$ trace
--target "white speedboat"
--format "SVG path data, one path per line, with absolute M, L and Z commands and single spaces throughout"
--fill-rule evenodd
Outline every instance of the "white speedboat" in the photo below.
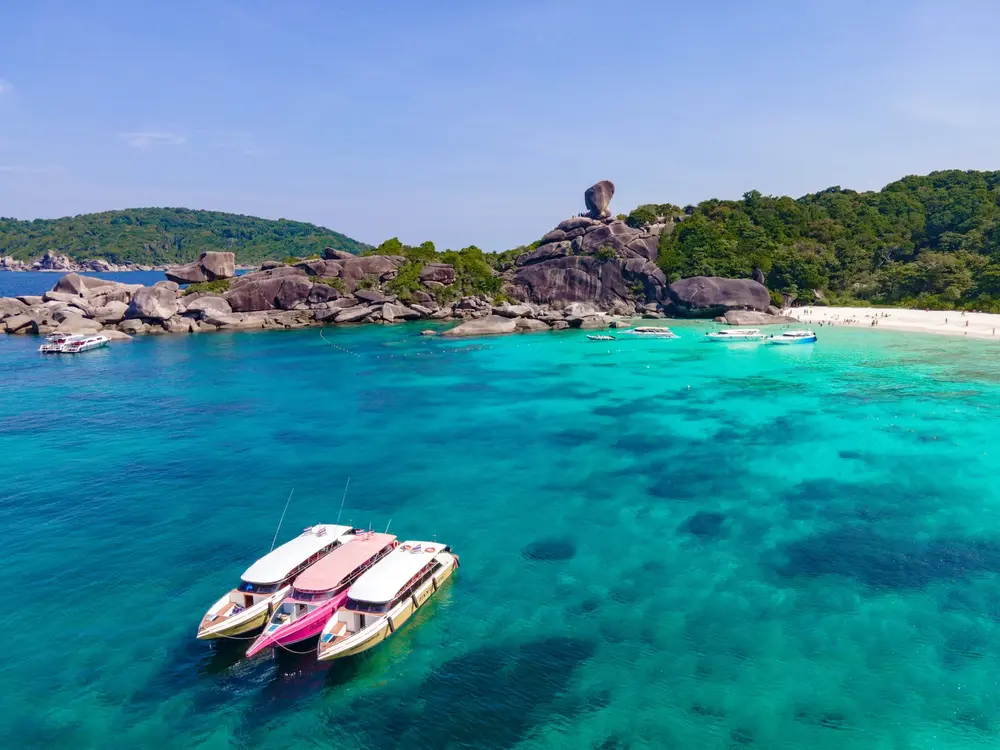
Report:
M 619 335 L 625 335 L 634 336 L 640 338 L 669 339 L 672 338 L 679 338 L 668 327 L 662 326 L 637 326 L 631 329 L 627 329 L 619 332 Z
M 735 328 L 733 329 L 723 329 L 707 333 L 706 336 L 710 341 L 719 342 L 754 342 L 761 341 L 766 338 L 766 334 L 755 328 Z
M 610 341 L 615 340 L 615 337 L 610 335 L 587 335 L 588 340 L 603 341 Z
M 77 353 L 102 347 L 108 344 L 110 340 L 108 337 L 98 334 L 53 334 L 48 337 L 45 344 L 40 346 L 39 351 L 43 353 Z
M 790 330 L 769 338 L 767 343 L 778 345 L 803 344 L 815 343 L 818 339 L 814 332 L 806 330 Z

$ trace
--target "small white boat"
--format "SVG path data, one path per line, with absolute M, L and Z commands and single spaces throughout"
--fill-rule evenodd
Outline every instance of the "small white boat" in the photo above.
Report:
M 710 341 L 719 342 L 754 342 L 761 341 L 766 338 L 766 335 L 756 328 L 734 328 L 732 329 L 723 329 L 707 333 L 706 336 Z
M 40 346 L 39 351 L 43 353 L 77 353 L 102 347 L 108 344 L 110 340 L 107 336 L 96 334 L 53 334 L 48 337 L 45 344 Z
M 610 335 L 587 335 L 588 340 L 601 341 L 610 341 L 615 340 L 615 337 Z
M 783 345 L 816 343 L 817 337 L 813 331 L 803 330 L 792 330 L 785 331 L 778 335 L 772 336 L 768 339 L 768 344 Z
M 628 335 L 640 338 L 647 338 L 664 339 L 679 338 L 667 326 L 637 326 L 633 328 L 621 331 L 619 335 Z

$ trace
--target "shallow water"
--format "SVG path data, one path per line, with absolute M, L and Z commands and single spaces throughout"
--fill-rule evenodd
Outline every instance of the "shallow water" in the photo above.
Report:
M 0 448 L 5 474 L 0 489 L 0 565 L 20 587 L 2 616 L 8 641 L 0 668 L 0 734 L 8 747 L 425 748 L 966 748 L 995 746 L 1000 725 L 1000 492 L 995 481 L 1000 453 L 1000 349 L 991 344 L 917 335 L 823 328 L 815 348 L 707 344 L 702 324 L 678 323 L 679 340 L 591 342 L 575 331 L 457 342 L 417 336 L 422 325 L 325 330 L 326 344 L 316 330 L 144 338 L 74 357 L 41 358 L 33 338 L 0 337 Z M 347 476 L 352 478 L 343 520 L 452 544 L 464 563 L 456 578 L 404 629 L 369 656 L 328 666 L 287 654 L 241 661 L 238 647 L 214 649 L 192 638 L 201 614 L 268 547 L 287 494 L 295 488 L 281 538 L 317 521 L 334 522 Z

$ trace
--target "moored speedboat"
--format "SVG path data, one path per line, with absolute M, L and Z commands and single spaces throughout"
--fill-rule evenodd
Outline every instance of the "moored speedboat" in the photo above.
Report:
M 45 343 L 38 348 L 41 353 L 77 353 L 105 346 L 110 340 L 107 336 L 96 334 L 71 334 L 57 333 L 48 336 Z
M 318 524 L 260 558 L 244 572 L 238 586 L 219 599 L 204 616 L 197 631 L 197 639 L 213 639 L 231 637 L 251 632 L 260 628 L 266 623 L 275 605 L 287 594 L 291 584 L 300 573 L 341 544 L 345 535 L 352 533 L 352 526 Z
M 450 548 L 437 543 L 409 541 L 402 544 L 359 578 L 349 591 L 347 601 L 328 622 L 320 636 L 317 657 L 320 661 L 338 659 L 366 651 L 386 639 L 408 620 L 439 588 L 458 566 L 458 557 L 451 552 Z
M 587 335 L 588 340 L 601 341 L 610 341 L 615 340 L 615 336 L 598 334 L 596 335 Z
M 330 618 L 346 600 L 350 586 L 369 568 L 388 554 L 397 546 L 396 536 L 383 533 L 365 532 L 346 537 L 338 547 L 307 569 L 296 578 L 289 593 L 276 607 L 265 629 L 247 651 L 247 656 L 252 657 L 266 648 L 291 645 L 318 636 Z
M 813 331 L 803 330 L 790 330 L 769 338 L 767 343 L 778 345 L 803 344 L 813 343 L 817 341 L 817 336 Z
M 670 328 L 663 326 L 637 326 L 633 328 L 621 331 L 619 335 L 627 335 L 642 338 L 654 338 L 658 339 L 665 338 L 665 339 L 678 338 L 676 334 L 671 331 Z
M 761 341 L 766 338 L 766 335 L 756 328 L 734 328 L 732 329 L 723 329 L 707 333 L 706 336 L 710 341 L 717 342 L 752 342 Z

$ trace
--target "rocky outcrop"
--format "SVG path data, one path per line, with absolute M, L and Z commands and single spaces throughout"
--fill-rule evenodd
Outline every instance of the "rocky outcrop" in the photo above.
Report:
M 422 267 L 419 277 L 421 282 L 434 281 L 446 285 L 454 283 L 456 279 L 454 267 L 450 264 L 440 263 L 427 263 Z
M 312 289 L 313 285 L 299 269 L 287 268 L 280 268 L 247 275 L 259 277 L 263 274 L 274 274 L 267 277 L 244 281 L 233 285 L 229 292 L 225 293 L 224 298 L 234 312 L 245 312 L 280 309 L 290 310 L 300 303 L 305 303 Z M 287 271 L 299 271 L 299 273 L 280 273 Z
M 67 255 L 51 251 L 45 252 L 42 257 L 34 261 L 25 261 L 8 256 L 0 256 L 0 271 L 37 271 L 60 272 L 109 272 L 144 271 L 153 270 L 153 266 L 144 266 L 132 263 L 114 264 L 102 258 L 75 261 Z
M 444 331 L 441 335 L 445 337 L 471 337 L 512 333 L 516 330 L 516 323 L 514 319 L 493 315 L 468 321 L 448 330 Z
M 176 293 L 169 288 L 155 287 L 142 287 L 134 295 L 126 313 L 126 317 L 161 320 L 166 320 L 175 314 L 178 310 Z
M 634 313 L 637 301 L 660 300 L 666 280 L 659 268 L 652 262 L 644 259 L 619 259 L 604 260 L 593 256 L 572 256 L 524 266 L 518 270 L 512 281 L 514 294 L 533 303 L 561 307 L 574 302 L 592 303 L 601 309 L 620 314 Z
M 168 280 L 183 284 L 211 281 L 232 278 L 235 274 L 235 255 L 231 252 L 218 252 L 212 251 L 202 253 L 196 261 L 183 265 L 173 266 L 165 271 Z
M 211 295 L 205 295 L 194 299 L 184 305 L 182 312 L 186 315 L 193 317 L 202 317 L 205 312 L 209 310 L 225 314 L 229 314 L 233 312 L 232 308 L 228 301 L 224 298 Z
M 588 302 L 605 311 L 626 314 L 649 302 L 659 303 L 665 296 L 666 278 L 655 263 L 661 234 L 673 230 L 673 223 L 641 228 L 631 227 L 623 221 L 608 218 L 607 206 L 615 188 L 610 182 L 604 181 L 591 187 L 584 195 L 589 214 L 564 220 L 542 238 L 538 246 L 518 257 L 514 268 L 506 274 L 509 295 L 530 303 L 560 307 L 575 302 Z
M 19 299 L 7 298 L 0 298 L 0 319 L 24 313 L 29 306 Z
M 328 246 L 324 248 L 322 255 L 323 259 L 334 260 L 348 260 L 357 257 L 346 251 L 338 250 Z
M 610 215 L 608 206 L 613 195 L 615 188 L 612 182 L 608 180 L 602 180 L 586 190 L 584 197 L 589 216 L 596 219 L 604 218 Z
M 385 303 L 381 309 L 382 319 L 388 323 L 418 319 L 422 317 L 419 312 L 406 306 L 392 303 Z
M 38 324 L 32 317 L 27 314 L 15 314 L 4 319 L 3 323 L 6 333 L 19 334 L 37 333 Z
M 746 310 L 765 311 L 771 303 L 769 293 L 763 285 L 750 279 L 731 279 L 716 277 L 692 277 L 675 282 L 669 286 L 669 301 L 675 314 L 686 317 L 699 317 L 710 318 L 722 315 L 729 310 Z

